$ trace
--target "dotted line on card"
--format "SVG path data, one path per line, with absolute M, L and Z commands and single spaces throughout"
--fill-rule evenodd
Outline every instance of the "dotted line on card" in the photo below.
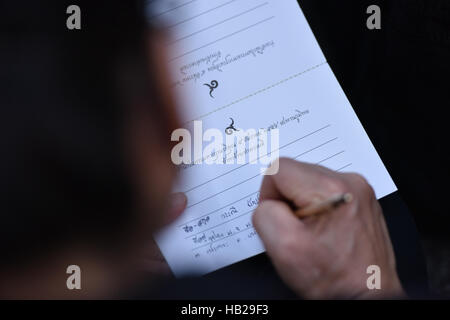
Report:
M 209 116 L 217 112 L 232 106 L 260 94 L 267 91 L 298 77 L 302 75 L 320 67 L 328 63 L 327 62 L 326 60 L 325 62 L 321 63 L 303 71 L 293 75 L 278 82 L 255 92 L 228 104 L 220 107 L 214 110 L 189 121 L 186 122 L 182 125 L 185 125 L 197 120 L 199 120 Z

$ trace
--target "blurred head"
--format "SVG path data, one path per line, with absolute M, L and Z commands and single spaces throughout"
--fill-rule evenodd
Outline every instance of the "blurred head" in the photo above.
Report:
M 73 1 L 41 1 L 22 4 L 15 1 L 5 1 L 0 4 L 0 52 L 1 158 L 0 257 L 0 270 L 19 270 L 70 248 L 87 248 L 93 252 L 114 256 L 126 251 L 143 237 L 148 237 L 164 220 L 166 202 L 174 175 L 170 159 L 170 134 L 178 124 L 165 70 L 165 54 L 161 45 L 162 33 L 148 27 L 145 17 L 144 1 L 137 0 L 75 1 L 81 8 L 82 30 L 70 30 L 66 29 L 66 9 Z

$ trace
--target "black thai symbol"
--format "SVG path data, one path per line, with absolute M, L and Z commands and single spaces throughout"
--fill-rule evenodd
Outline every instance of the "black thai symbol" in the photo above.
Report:
M 210 89 L 210 93 L 209 93 L 212 98 L 214 98 L 214 96 L 212 94 L 215 89 L 218 88 L 219 84 L 218 81 L 214 80 L 209 84 L 203 84 L 206 86 Z
M 238 130 L 234 127 L 234 122 L 233 118 L 230 118 L 231 122 L 232 121 L 230 125 L 225 129 L 225 133 L 228 135 L 234 134 L 233 133 L 233 131 L 240 131 Z

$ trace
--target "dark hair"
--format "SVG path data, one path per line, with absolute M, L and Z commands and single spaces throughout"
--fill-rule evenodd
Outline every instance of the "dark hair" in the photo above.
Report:
M 124 108 L 131 98 L 148 95 L 144 90 L 149 84 L 145 37 L 149 33 L 145 15 L 144 1 L 133 0 L 83 1 L 34 1 L 25 3 L 9 0 L 0 4 L 1 41 L 0 56 L 1 153 L 0 253 L 2 264 L 18 262 L 60 244 L 82 239 L 94 246 L 110 245 L 121 237 L 132 220 L 132 194 L 121 143 Z M 68 30 L 66 26 L 67 6 L 75 4 L 81 8 L 81 30 Z M 123 82 L 125 72 L 127 84 Z

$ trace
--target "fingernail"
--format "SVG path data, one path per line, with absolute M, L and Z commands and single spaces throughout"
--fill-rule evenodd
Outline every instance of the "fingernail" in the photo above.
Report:
M 171 210 L 177 212 L 183 210 L 186 204 L 187 200 L 187 198 L 185 194 L 183 193 L 175 193 L 171 195 L 171 205 L 170 203 Z

